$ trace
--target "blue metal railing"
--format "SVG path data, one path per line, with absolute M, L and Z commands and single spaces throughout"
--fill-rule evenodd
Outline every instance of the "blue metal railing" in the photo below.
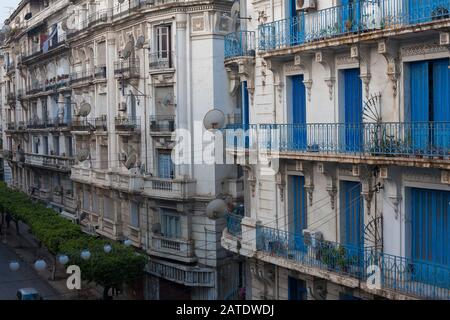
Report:
M 227 221 L 227 227 L 228 233 L 229 233 L 235 236 L 241 236 L 242 232 L 241 222 L 243 217 L 238 215 L 228 213 L 226 217 Z
M 406 26 L 429 22 L 437 20 L 450 18 L 450 0 L 423 0 L 419 1 L 401 0 L 362 0 L 348 4 L 332 7 L 308 13 L 301 13 L 297 16 L 260 25 L 259 30 L 259 50 L 263 51 L 298 45 L 309 42 L 351 34 L 386 29 L 396 29 Z
M 317 268 L 344 275 L 366 282 L 372 274 L 368 272 L 368 266 L 375 266 L 379 268 L 382 288 L 397 291 L 409 295 L 430 299 L 450 299 L 450 266 L 435 264 L 423 261 L 415 261 L 411 259 L 388 254 L 378 251 L 373 248 L 351 246 L 323 240 L 312 240 L 305 237 L 284 231 L 257 225 L 256 230 L 256 247 L 258 251 L 263 252 L 269 255 L 294 261 L 306 266 Z
M 255 39 L 255 31 L 238 31 L 229 34 L 225 36 L 225 59 L 236 57 L 249 56 L 255 56 L 255 48 L 256 44 Z
M 250 130 L 243 130 L 243 125 L 235 125 L 226 130 L 227 149 L 233 148 L 238 149 L 244 147 L 243 141 L 245 137 L 251 141 L 257 141 L 259 148 L 273 153 L 280 152 L 314 153 L 319 154 L 341 154 L 394 157 L 405 156 L 428 156 L 450 158 L 450 122 L 398 122 L 386 123 L 357 123 L 353 124 L 337 123 L 284 124 L 272 124 L 250 125 Z
M 231 124 L 221 131 L 225 135 L 225 139 L 227 150 L 232 148 L 236 150 L 248 148 L 255 145 L 257 136 L 258 125 L 252 124 L 248 125 L 238 124 Z

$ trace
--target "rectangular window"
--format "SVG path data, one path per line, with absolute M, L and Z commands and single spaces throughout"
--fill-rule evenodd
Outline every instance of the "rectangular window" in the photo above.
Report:
M 158 175 L 160 178 L 167 179 L 173 179 L 174 175 L 174 165 L 171 158 L 171 154 L 166 152 L 160 152 L 158 156 Z
M 164 237 L 171 238 L 181 238 L 181 226 L 180 217 L 174 212 L 172 212 L 168 210 L 161 210 L 161 230 Z
M 106 196 L 104 198 L 103 204 L 104 202 L 103 211 L 103 217 L 108 219 L 112 220 L 114 216 L 114 205 L 113 201 L 110 197 Z
M 73 149 L 72 142 L 72 138 L 71 136 L 67 136 L 66 139 L 66 156 L 71 157 L 73 156 Z
M 48 147 L 48 138 L 49 137 L 45 136 L 43 138 L 43 151 L 44 155 L 48 155 L 49 152 Z
M 35 136 L 34 138 L 33 136 L 34 144 L 34 148 L 33 152 L 36 154 L 39 154 L 39 138 Z
M 53 149 L 54 155 L 60 155 L 60 149 L 59 140 L 59 136 L 54 136 L 53 139 Z
M 135 202 L 130 202 L 130 224 L 132 227 L 139 228 L 139 207 L 137 203 Z
M 160 26 L 156 28 L 156 38 L 157 44 L 156 42 L 158 60 L 159 59 L 169 59 L 170 51 L 171 50 L 170 45 L 170 27 L 168 26 Z
M 90 190 L 87 189 L 89 188 L 85 188 L 83 192 L 83 209 L 89 211 L 90 209 Z
M 98 214 L 99 214 L 99 198 L 96 192 L 92 192 L 92 200 L 93 198 L 92 205 L 92 212 Z

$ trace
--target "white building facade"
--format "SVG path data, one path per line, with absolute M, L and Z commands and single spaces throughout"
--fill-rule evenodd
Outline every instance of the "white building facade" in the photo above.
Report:
M 11 76 L 6 75 L 3 85 L 4 99 L 5 146 L 3 156 L 13 168 L 13 186 L 60 209 L 63 214 L 81 224 L 86 232 L 119 241 L 131 240 L 132 244 L 150 257 L 142 292 L 146 299 L 225 299 L 238 289 L 240 264 L 221 245 L 221 237 L 226 221 L 222 215 L 207 214 L 207 204 L 218 198 L 226 200 L 230 208 L 239 206 L 242 201 L 243 182 L 235 165 L 208 164 L 196 158 L 194 143 L 185 158 L 191 160 L 179 165 L 173 161 L 172 152 L 180 138 L 175 132 L 180 129 L 194 137 L 194 132 L 204 133 L 203 119 L 209 111 L 216 109 L 226 116 L 236 114 L 233 98 L 226 89 L 228 82 L 224 61 L 224 36 L 231 31 L 229 21 L 230 1 L 120 1 L 116 0 L 78 1 L 38 1 L 39 6 L 23 1 L 10 20 L 11 31 L 16 29 L 15 23 L 22 23 L 10 36 L 2 49 L 17 62 Z M 24 18 L 31 11 L 32 17 Z
M 450 134 L 449 1 L 414 1 L 394 0 L 372 1 L 291 1 L 287 0 L 257 1 L 241 0 L 239 5 L 240 27 L 225 38 L 225 60 L 232 94 L 242 109 L 242 119 L 229 129 L 228 152 L 242 159 L 245 185 L 245 217 L 229 215 L 227 228 L 222 235 L 222 245 L 245 261 L 247 299 L 413 299 L 417 298 L 450 299 L 450 243 L 450 191 L 449 168 Z M 248 130 L 248 138 L 238 136 Z

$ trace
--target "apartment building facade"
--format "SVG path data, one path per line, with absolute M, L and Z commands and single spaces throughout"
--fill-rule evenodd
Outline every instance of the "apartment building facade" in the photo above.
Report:
M 202 135 L 206 130 L 202 121 L 211 109 L 226 116 L 237 114 L 231 95 L 225 88 L 228 82 L 224 64 L 224 36 L 230 32 L 230 1 L 119 0 L 81 1 L 45 1 L 23 1 L 10 20 L 11 34 L 2 51 L 17 64 L 11 76 L 6 75 L 5 96 L 16 95 L 3 104 L 6 123 L 4 157 L 12 167 L 13 186 L 60 209 L 63 214 L 81 225 L 86 232 L 118 241 L 127 241 L 150 256 L 143 287 L 144 297 L 148 299 L 224 299 L 238 287 L 240 265 L 220 244 L 221 235 L 226 223 L 224 215 L 216 215 L 207 210 L 210 203 L 218 199 L 225 200 L 231 210 L 242 202 L 243 181 L 234 165 L 207 164 L 196 158 L 194 143 L 186 156 L 190 161 L 174 163 L 172 153 L 180 139 L 194 139 L 194 133 Z M 19 29 L 13 24 L 22 22 L 24 26 Z M 61 203 L 53 199 L 62 197 Z
M 244 261 L 247 277 L 245 283 L 247 297 L 254 299 L 450 299 L 450 263 L 448 259 L 450 230 L 450 99 L 449 38 L 450 2 L 446 0 L 409 1 L 403 0 L 361 1 L 341 0 L 296 1 L 292 0 L 253 1 L 241 0 L 231 12 L 240 19 L 240 27 L 225 37 L 225 61 L 230 84 L 235 90 L 235 100 L 242 108 L 242 120 L 227 128 L 227 151 L 242 160 L 245 182 L 245 216 L 228 215 L 227 228 L 222 235 L 222 245 Z

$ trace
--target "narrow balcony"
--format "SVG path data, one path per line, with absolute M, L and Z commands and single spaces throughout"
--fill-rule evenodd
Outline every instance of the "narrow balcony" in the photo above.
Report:
M 200 287 L 215 287 L 215 274 L 213 269 L 188 266 L 184 266 L 178 263 L 171 263 L 163 260 L 151 259 L 146 267 L 146 271 L 155 276 L 187 286 Z
M 94 80 L 94 74 L 93 70 L 89 69 L 78 72 L 75 72 L 70 75 L 70 84 L 73 85 L 77 85 L 88 84 Z
M 337 159 L 343 161 L 357 158 L 366 161 L 376 161 L 380 164 L 400 164 L 396 161 L 402 161 L 406 164 L 412 161 L 416 163 L 433 161 L 435 165 L 448 165 L 450 158 L 450 122 L 402 122 L 388 123 L 357 123 L 353 124 L 337 123 L 283 124 L 272 124 L 250 125 L 246 131 L 241 124 L 225 129 L 227 146 L 227 150 L 235 150 L 257 148 L 268 153 L 271 157 L 289 158 L 301 160 L 335 161 Z
M 13 62 L 12 62 L 6 65 L 6 73 L 9 74 L 14 72 L 16 68 L 16 64 Z
M 255 32 L 251 31 L 238 31 L 225 35 L 225 60 L 230 59 L 241 57 L 254 57 L 255 55 L 256 40 L 255 39 Z
M 101 170 L 89 168 L 85 168 L 78 166 L 73 166 L 71 170 L 71 180 L 79 183 L 92 185 L 104 188 L 111 188 L 111 174 L 106 170 Z
M 26 95 L 33 95 L 38 93 L 44 91 L 46 86 L 45 83 L 41 82 L 35 82 L 29 86 L 27 86 L 26 91 Z
M 166 199 L 173 199 L 182 200 L 187 199 L 191 197 L 195 194 L 195 189 L 196 183 L 194 180 L 176 179 L 167 179 L 151 177 L 144 177 L 144 195 L 151 197 Z
M 159 51 L 161 52 L 157 52 L 151 53 L 149 55 L 149 65 L 150 71 L 169 69 L 173 68 L 174 66 L 174 52 L 170 51 Z
M 242 235 L 242 228 L 241 224 L 243 216 L 238 215 L 230 213 L 226 215 L 227 226 L 227 230 L 228 234 L 230 234 L 235 237 L 241 237 Z
M 357 284 L 367 291 L 373 290 L 365 287 L 369 275 L 367 271 L 369 266 L 377 266 L 380 271 L 382 288 L 373 293 L 384 295 L 400 294 L 414 298 L 437 299 L 450 299 L 450 266 L 435 264 L 423 261 L 415 261 L 409 258 L 396 256 L 378 251 L 373 248 L 356 247 L 333 242 L 309 238 L 279 230 L 257 225 L 256 230 L 256 250 L 263 260 L 268 260 L 281 265 L 288 263 L 294 267 L 297 265 L 304 270 L 310 270 L 313 275 L 327 277 L 337 276 L 357 280 Z
M 151 239 L 151 243 L 150 254 L 156 256 L 169 259 L 182 261 L 186 263 L 191 263 L 197 261 L 197 259 L 194 254 L 194 242 L 189 240 L 177 239 L 168 238 L 161 235 L 152 234 Z
M 112 188 L 130 193 L 136 193 L 138 194 L 142 192 L 144 187 L 144 181 L 142 176 L 129 174 L 116 173 L 111 175 L 111 188 Z
M 41 58 L 40 56 L 44 54 L 46 54 L 60 47 L 62 47 L 62 45 L 66 44 L 67 36 L 66 34 L 63 34 L 56 36 L 48 40 L 47 44 L 43 43 L 39 45 L 33 46 L 29 52 L 28 55 L 24 55 L 21 62 L 24 64 L 26 64 L 34 60 L 36 60 L 36 58 Z
M 34 118 L 28 121 L 27 125 L 27 129 L 68 129 L 71 125 L 72 123 L 72 119 L 70 118 L 65 119 L 60 117 L 51 118 L 47 118 L 41 119 L 37 117 Z
M 130 132 L 135 132 L 139 133 L 140 131 L 140 118 L 138 117 L 116 117 L 115 120 L 115 127 L 117 131 Z
M 96 129 L 96 119 L 79 118 L 73 120 L 71 126 L 71 130 L 73 131 L 77 131 L 84 132 L 82 131 L 88 132 L 95 131 Z
M 47 155 L 27 153 L 25 156 L 25 164 L 31 166 L 44 168 L 66 172 L 70 172 L 71 168 L 74 164 L 74 159 L 71 157 L 51 155 Z
M 6 99 L 9 105 L 10 104 L 14 104 L 16 101 L 16 94 L 13 92 L 9 92 L 8 94 L 7 92 L 7 96 L 6 98 L 8 99 Z
M 169 134 L 175 131 L 175 116 L 171 115 L 156 115 L 150 117 L 150 132 L 153 133 L 164 133 Z
M 369 0 L 363 0 L 306 13 L 300 12 L 297 16 L 259 25 L 259 42 L 258 46 L 260 51 L 266 51 L 282 49 L 319 41 L 353 35 L 358 35 L 369 33 L 401 30 L 418 25 L 428 25 L 432 27 L 450 18 L 450 0 L 424 0 L 420 1 L 388 0 L 373 1 Z M 415 31 L 411 28 L 410 32 Z
M 140 76 L 140 63 L 138 58 L 129 58 L 131 59 L 116 61 L 114 64 L 114 72 L 116 77 L 123 78 L 135 78 Z

